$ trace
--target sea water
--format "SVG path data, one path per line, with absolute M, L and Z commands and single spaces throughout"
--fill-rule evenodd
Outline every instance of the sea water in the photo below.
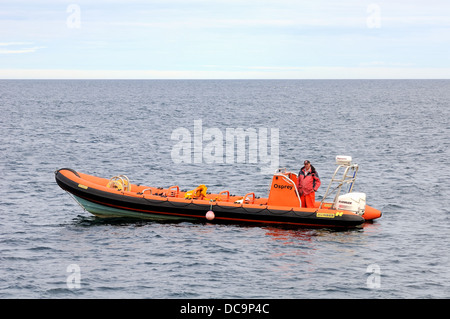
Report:
M 142 81 L 63 80 L 2 80 L 0 84 L 0 181 L 0 298 L 390 298 L 450 298 L 449 242 L 450 226 L 449 189 L 450 81 L 440 80 L 157 80 Z M 191 189 L 204 183 L 212 193 L 228 189 L 233 195 L 255 192 L 256 196 L 267 196 L 271 178 L 270 173 L 260 168 L 268 166 L 270 161 L 296 174 L 306 158 L 314 165 L 322 181 L 317 197 L 321 198 L 334 171 L 336 155 L 350 155 L 360 168 L 354 191 L 366 193 L 368 204 L 382 211 L 383 217 L 359 229 L 342 231 L 327 229 L 285 228 L 272 226 L 218 225 L 213 222 L 162 222 L 120 219 L 99 219 L 85 211 L 55 183 L 54 170 L 64 167 L 107 178 L 120 174 L 128 175 L 132 183 L 165 187 L 178 184 L 181 189 Z M 244 158 L 232 157 L 225 138 L 227 130 L 241 128 L 266 133 L 257 136 L 257 145 L 267 145 L 267 156 L 251 156 L 252 142 L 246 141 Z M 174 152 L 182 139 L 173 132 L 190 133 L 192 154 Z M 203 153 L 195 155 L 195 145 Z

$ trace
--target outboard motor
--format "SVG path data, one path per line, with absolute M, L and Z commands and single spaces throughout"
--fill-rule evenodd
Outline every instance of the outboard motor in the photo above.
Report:
M 336 209 L 340 210 L 339 209 L 351 211 L 361 216 L 363 215 L 365 211 L 366 201 L 366 195 L 365 193 L 355 192 L 351 192 L 353 193 L 349 193 L 342 195 L 340 195 L 337 200 Z

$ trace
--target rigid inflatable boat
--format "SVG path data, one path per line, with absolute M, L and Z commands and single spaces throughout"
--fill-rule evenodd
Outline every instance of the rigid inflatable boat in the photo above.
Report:
M 56 181 L 60 187 L 66 191 L 87 211 L 99 217 L 124 217 L 173 220 L 201 220 L 215 222 L 262 223 L 286 225 L 295 225 L 311 227 L 357 227 L 368 221 L 381 217 L 380 211 L 366 204 L 366 194 L 352 192 L 359 165 L 351 163 L 351 158 L 347 156 L 336 156 L 338 166 L 333 176 L 322 200 L 315 203 L 314 207 L 302 207 L 297 188 L 297 175 L 284 169 L 280 169 L 274 173 L 268 197 L 264 198 L 257 197 L 254 193 L 249 193 L 242 196 L 231 195 L 227 189 L 214 194 L 207 192 L 207 187 L 202 185 L 190 191 L 182 191 L 177 184 L 166 188 L 145 186 L 131 183 L 126 175 L 115 176 L 109 179 L 89 175 L 67 168 L 61 168 L 55 172 Z M 332 193 L 335 194 L 334 200 L 330 202 L 325 201 Z M 341 189 L 348 186 L 348 192 L 341 195 Z M 341 178 L 336 177 L 343 168 L 343 174 Z

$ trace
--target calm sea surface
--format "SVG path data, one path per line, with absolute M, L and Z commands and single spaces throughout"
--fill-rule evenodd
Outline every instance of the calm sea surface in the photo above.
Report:
M 450 298 L 450 292 L 450 150 L 450 81 L 433 80 L 421 81 L 282 81 L 183 81 L 5 81 L 0 81 L 0 181 L 0 298 L 392 298 Z M 54 181 L 54 170 L 64 167 L 103 177 L 125 174 L 135 183 L 164 187 L 176 185 L 188 190 L 205 183 L 213 193 L 226 189 L 237 195 L 255 191 L 257 196 L 267 196 L 271 175 L 260 173 L 265 159 L 211 163 L 206 156 L 199 162 L 178 162 L 172 153 L 179 140 L 172 134 L 183 129 L 195 137 L 195 123 L 201 123 L 202 132 L 220 132 L 225 135 L 226 129 L 247 128 L 279 132 L 279 165 L 297 173 L 305 159 L 310 159 L 323 181 L 317 197 L 323 196 L 334 169 L 335 155 L 350 155 L 361 168 L 354 190 L 367 193 L 367 203 L 383 211 L 382 218 L 358 230 L 336 231 L 328 229 L 286 229 L 269 226 L 219 225 L 204 223 L 98 219 L 83 210 Z

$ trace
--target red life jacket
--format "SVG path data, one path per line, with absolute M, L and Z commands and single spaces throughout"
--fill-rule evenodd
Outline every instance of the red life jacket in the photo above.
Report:
M 307 195 L 313 192 L 317 191 L 321 184 L 321 182 L 318 174 L 314 167 L 311 164 L 311 170 L 306 175 L 305 171 L 305 167 L 302 167 L 299 173 L 298 177 L 298 181 L 297 188 L 300 196 L 301 194 Z

